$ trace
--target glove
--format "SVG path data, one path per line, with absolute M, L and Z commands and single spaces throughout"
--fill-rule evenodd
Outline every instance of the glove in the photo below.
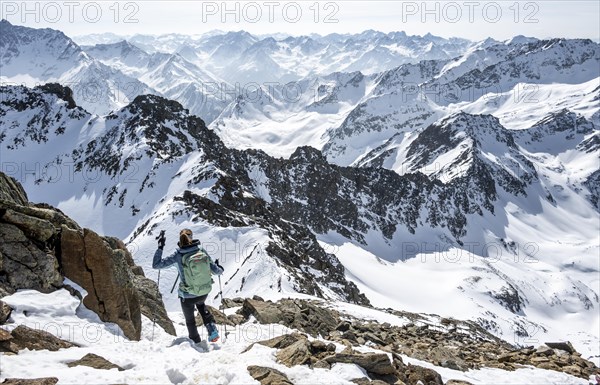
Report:
M 214 263 L 215 263 L 216 266 L 220 268 L 220 269 L 224 271 L 224 268 L 219 264 L 219 260 L 217 258 Z
M 161 230 L 160 234 L 154 239 L 157 239 L 158 241 L 158 248 L 162 250 L 164 248 L 166 240 L 165 234 L 165 230 Z

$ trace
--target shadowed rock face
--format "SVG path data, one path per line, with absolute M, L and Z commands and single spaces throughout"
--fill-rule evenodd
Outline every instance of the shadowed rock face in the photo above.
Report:
M 131 255 L 119 239 L 103 237 L 88 229 L 83 229 L 59 210 L 45 204 L 35 205 L 28 202 L 27 195 L 18 182 L 0 172 L 0 297 L 14 293 L 17 289 L 32 289 L 47 293 L 63 287 L 63 276 L 77 283 L 89 293 L 83 300 L 85 306 L 98 314 L 103 321 L 115 323 L 120 326 L 125 336 L 130 339 L 139 340 L 141 332 L 141 313 L 154 320 L 170 334 L 175 334 L 174 328 L 165 311 L 161 296 L 155 283 L 144 277 L 141 268 L 134 263 Z
M 103 321 L 114 322 L 121 327 L 125 336 L 131 339 L 139 340 L 141 331 L 141 318 L 140 303 L 137 293 L 129 276 L 128 267 L 121 255 L 110 247 L 100 236 L 90 230 L 76 231 L 63 227 L 61 237 L 62 265 L 65 276 L 83 287 L 89 293 L 83 300 L 84 305 L 98 314 Z
M 21 185 L 12 178 L 0 172 L 0 296 L 12 294 L 18 289 L 33 289 L 48 293 L 62 286 L 62 278 L 58 271 L 59 264 L 52 246 L 55 233 L 54 227 L 50 219 L 55 219 L 63 213 L 57 213 L 55 218 L 48 214 L 45 210 L 29 206 L 27 196 Z

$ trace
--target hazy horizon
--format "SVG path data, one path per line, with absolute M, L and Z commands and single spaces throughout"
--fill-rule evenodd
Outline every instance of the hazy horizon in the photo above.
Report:
M 85 34 L 71 35 L 59 28 L 53 27 L 48 27 L 34 26 L 26 24 L 14 23 L 9 21 L 11 24 L 31 28 L 49 28 L 61 31 L 76 42 L 83 39 L 94 37 L 100 37 L 113 38 L 113 41 L 109 44 L 123 40 L 129 40 L 137 36 L 144 36 L 157 37 L 173 35 L 177 35 L 195 38 L 200 38 L 207 35 L 213 36 L 226 34 L 233 32 L 245 32 L 256 37 L 261 38 L 273 37 L 277 40 L 281 40 L 289 37 L 300 37 L 304 36 L 311 37 L 325 37 L 336 34 L 343 36 L 356 36 L 371 31 L 377 33 L 382 33 L 387 35 L 397 33 L 404 33 L 408 36 L 413 36 L 424 37 L 428 35 L 435 37 L 447 39 L 461 39 L 475 42 L 489 39 L 493 39 L 499 41 L 505 41 L 520 36 L 545 40 L 558 38 L 577 39 L 589 39 L 600 44 L 600 38 L 578 37 L 550 36 L 535 36 L 519 34 L 514 35 L 505 39 L 499 39 L 489 36 L 476 40 L 471 39 L 461 36 L 441 36 L 429 32 L 422 34 L 412 34 L 405 30 L 384 31 L 372 28 L 354 32 L 332 32 L 325 34 L 314 33 L 302 34 L 295 34 L 275 31 L 275 32 L 257 34 L 243 29 L 229 30 L 214 29 L 199 33 L 184 33 L 176 32 L 150 33 L 143 33 L 123 34 L 111 32 L 96 32 Z
M 171 1 L 167 2 L 147 1 L 119 3 L 97 2 L 29 3 L 4 1 L 0 10 L 0 18 L 8 20 L 11 24 L 37 28 L 51 28 L 59 30 L 72 37 L 106 33 L 112 33 L 119 36 L 180 34 L 189 36 L 205 34 L 216 30 L 224 32 L 244 30 L 256 36 L 283 35 L 291 36 L 341 34 L 357 34 L 370 29 L 386 33 L 402 31 L 409 35 L 423 36 L 428 33 L 445 38 L 455 37 L 476 41 L 492 38 L 501 41 L 520 35 L 541 39 L 554 38 L 587 38 L 600 42 L 600 3 L 595 1 L 489 2 L 407 2 L 379 1 L 295 2 L 291 1 L 277 2 L 211 2 Z

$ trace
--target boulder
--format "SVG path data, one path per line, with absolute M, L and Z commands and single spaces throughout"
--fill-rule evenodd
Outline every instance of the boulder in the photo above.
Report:
M 234 325 L 239 325 L 243 324 L 246 320 L 246 319 L 243 315 L 239 314 L 235 313 L 237 314 L 232 314 L 227 316 L 227 319 Z
M 123 253 L 115 252 L 105 240 L 94 232 L 88 229 L 81 231 L 70 229 L 63 225 L 61 234 L 60 245 L 62 251 L 61 260 L 65 276 L 78 284 L 89 293 L 82 301 L 86 307 L 97 313 L 102 321 L 116 323 L 121 329 L 126 337 L 132 340 L 139 340 L 141 333 L 141 315 L 140 300 L 131 278 L 131 273 L 126 261 L 123 257 Z
M 136 275 L 134 274 L 132 278 L 134 288 L 137 292 L 141 307 L 141 313 L 151 320 L 155 321 L 161 327 L 169 334 L 175 336 L 176 332 L 174 326 L 165 309 L 161 294 L 156 283 L 152 280 L 141 275 Z
M 102 357 L 92 353 L 88 353 L 80 359 L 78 360 L 67 363 L 68 367 L 82 366 L 86 366 L 91 367 L 97 369 L 103 369 L 105 370 L 116 369 L 120 371 L 126 370 L 121 367 L 115 364 L 114 364 Z
M 279 323 L 283 317 L 283 313 L 279 309 L 276 304 L 269 302 L 265 302 L 252 299 L 246 299 L 243 303 L 240 313 L 246 317 L 254 316 L 258 322 L 262 324 L 266 324 Z
M 3 222 L 10 223 L 21 229 L 28 238 L 32 238 L 41 242 L 47 242 L 56 232 L 54 225 L 49 221 L 32 216 L 27 215 L 9 208 L 2 210 L 4 211 L 1 216 Z
M 56 351 L 63 348 L 77 347 L 77 345 L 67 341 L 62 340 L 47 332 L 30 328 L 23 325 L 19 325 L 10 333 L 12 338 L 0 341 L 0 351 L 7 352 L 17 353 L 21 350 L 25 349 L 34 350 L 43 350 Z
M 299 341 L 305 341 L 307 340 L 306 336 L 298 333 L 290 333 L 292 334 L 287 334 L 280 336 L 267 340 L 257 342 L 257 343 L 271 348 L 282 349 L 286 348 L 290 346 Z
M 4 329 L 0 328 L 0 342 L 7 341 L 11 339 L 12 339 L 12 337 L 11 333 Z
M 234 299 L 228 298 L 223 298 L 223 307 L 226 308 L 231 308 L 235 307 L 242 306 L 244 300 L 245 299 L 237 297 L 239 298 L 232 298 Z
M 297 341 L 283 349 L 279 350 L 276 355 L 277 360 L 283 364 L 289 367 L 299 365 L 310 364 L 312 355 L 308 341 L 303 339 Z
M 253 299 L 246 299 L 243 303 L 242 308 L 237 312 L 247 318 L 253 315 L 260 324 L 279 323 L 294 329 L 300 330 L 314 337 L 329 335 L 340 322 L 338 313 L 318 305 L 312 301 L 296 299 L 283 299 L 275 303 L 268 301 L 260 301 L 256 295 Z
M 34 378 L 30 379 L 10 378 L 5 379 L 1 384 L 8 385 L 54 385 L 58 382 L 58 378 L 54 377 L 47 377 L 45 378 Z
M 579 366 L 573 365 L 569 365 L 561 368 L 562 371 L 573 376 L 580 377 L 582 377 L 582 370 Z M 583 377 L 585 378 L 589 377 L 587 375 Z
M 270 339 L 256 342 L 258 344 L 272 348 L 281 349 L 285 348 L 291 345 L 300 340 L 306 340 L 306 336 L 298 333 L 293 333 L 291 334 L 287 334 Z M 249 351 L 253 347 L 255 343 L 253 343 L 243 350 L 242 353 Z
M 293 384 L 284 373 L 272 368 L 259 366 L 248 366 L 247 370 L 252 377 L 256 380 L 259 381 L 261 385 L 293 385 Z
M 466 381 L 460 380 L 448 380 L 445 385 L 474 385 L 471 383 Z
M 12 310 L 12 309 L 9 305 L 4 302 L 0 300 L 0 325 L 4 324 L 10 317 Z
M 330 364 L 337 363 L 350 363 L 358 365 L 367 371 L 374 374 L 383 375 L 394 374 L 396 370 L 395 369 L 387 354 L 379 353 L 354 353 L 350 354 L 342 353 L 338 353 L 323 359 Z
M 409 364 L 406 368 L 404 374 L 407 378 L 409 384 L 415 384 L 419 381 L 426 385 L 444 385 L 441 375 L 434 370 L 415 365 Z
M 314 337 L 323 336 L 327 336 L 330 332 L 334 331 L 336 327 L 340 322 L 339 315 L 336 311 L 328 309 L 319 305 L 316 301 L 283 299 L 279 303 L 279 307 L 283 314 L 283 323 L 290 328 L 301 330 Z
M 549 347 L 553 349 L 556 349 L 564 351 L 570 354 L 576 353 L 576 351 L 572 344 L 568 341 L 566 342 L 546 342 L 545 344 Z
M 324 360 L 319 360 L 313 364 L 313 368 L 315 369 L 319 368 L 324 369 L 331 369 L 331 364 Z
M 535 354 L 540 355 L 547 356 L 551 356 L 555 354 L 554 349 L 551 348 L 547 346 L 541 345 L 543 346 L 540 346 L 536 349 Z

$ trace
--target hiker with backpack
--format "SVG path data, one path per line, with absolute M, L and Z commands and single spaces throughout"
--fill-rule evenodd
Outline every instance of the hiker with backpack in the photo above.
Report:
M 200 245 L 200 241 L 193 238 L 193 232 L 189 229 L 183 229 L 180 233 L 180 238 L 178 244 L 178 250 L 170 256 L 162 259 L 162 255 L 166 240 L 162 231 L 158 239 L 158 247 L 154 255 L 152 267 L 156 269 L 161 269 L 176 265 L 181 278 L 178 291 L 180 301 L 190 339 L 199 344 L 201 340 L 196 326 L 194 314 L 194 306 L 198 309 L 208 333 L 208 340 L 215 343 L 219 338 L 219 336 L 214 317 L 206 307 L 205 301 L 212 288 L 212 282 L 211 274 L 220 275 L 225 271 L 217 259 L 213 262 L 210 256 Z

